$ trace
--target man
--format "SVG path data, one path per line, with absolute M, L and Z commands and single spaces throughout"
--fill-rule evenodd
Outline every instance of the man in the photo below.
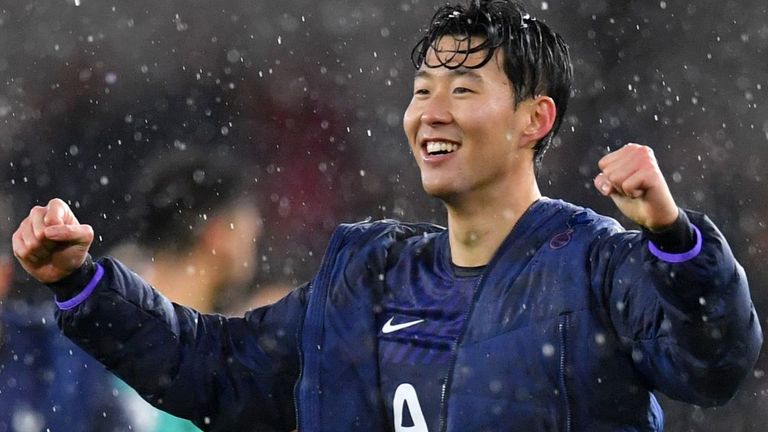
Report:
M 208 316 L 170 303 L 118 262 L 104 258 L 95 264 L 86 252 L 94 234 L 59 199 L 34 209 L 14 235 L 14 253 L 31 274 L 54 290 L 62 308 L 58 319 L 65 332 L 122 375 L 147 398 L 208 430 L 269 430 L 522 431 L 660 431 L 664 420 L 652 390 L 704 406 L 727 402 L 756 359 L 762 336 L 743 272 L 718 230 L 705 216 L 678 209 L 649 148 L 632 144 L 601 158 L 595 186 L 643 231 L 625 231 L 617 222 L 580 207 L 541 196 L 535 178 L 536 167 L 561 121 L 570 89 L 571 67 L 565 43 L 544 24 L 529 17 L 519 5 L 508 1 L 475 1 L 466 6 L 441 7 L 412 56 L 417 69 L 413 97 L 404 117 L 405 131 L 420 169 L 425 190 L 445 203 L 449 228 L 387 221 L 342 225 L 333 235 L 316 278 L 274 305 L 247 313 L 242 320 Z

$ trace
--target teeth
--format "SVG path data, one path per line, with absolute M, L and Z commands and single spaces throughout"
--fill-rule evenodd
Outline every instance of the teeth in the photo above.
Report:
M 456 144 L 446 142 L 430 141 L 426 145 L 427 153 L 431 155 L 442 152 L 443 153 L 451 153 L 457 150 L 459 146 Z

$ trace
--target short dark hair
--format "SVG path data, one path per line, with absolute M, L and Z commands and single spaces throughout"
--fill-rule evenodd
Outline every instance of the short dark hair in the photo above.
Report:
M 168 155 L 150 168 L 148 173 L 142 173 L 137 182 L 138 201 L 141 208 L 138 241 L 142 246 L 152 250 L 166 250 L 180 252 L 187 250 L 195 243 L 209 219 L 231 208 L 238 202 L 247 201 L 256 205 L 256 194 L 243 174 L 242 167 L 233 160 L 219 158 L 212 155 L 195 154 L 191 155 Z
M 514 100 L 515 106 L 524 100 L 540 95 L 546 95 L 552 98 L 557 108 L 555 122 L 550 132 L 537 142 L 534 148 L 534 161 L 537 173 L 544 154 L 561 125 L 570 95 L 573 74 L 569 51 L 564 39 L 545 24 L 530 16 L 521 4 L 508 0 L 470 0 L 467 5 L 445 5 L 437 10 L 423 36 L 412 50 L 411 58 L 416 70 L 424 65 L 428 67 L 467 68 L 480 68 L 490 60 L 498 48 L 504 53 L 504 70 L 514 89 Z M 438 58 L 438 64 L 426 63 L 429 49 L 435 49 L 443 36 L 451 36 L 460 41 L 467 41 L 466 48 L 457 47 L 457 51 L 446 59 Z M 485 51 L 485 56 L 480 63 L 466 64 L 470 54 Z M 473 43 L 472 38 L 479 38 L 479 43 Z

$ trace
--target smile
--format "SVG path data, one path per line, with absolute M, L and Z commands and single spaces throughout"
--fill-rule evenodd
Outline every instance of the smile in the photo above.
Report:
M 428 155 L 439 155 L 452 153 L 456 151 L 460 146 L 457 144 L 441 141 L 431 141 L 426 143 L 426 150 Z

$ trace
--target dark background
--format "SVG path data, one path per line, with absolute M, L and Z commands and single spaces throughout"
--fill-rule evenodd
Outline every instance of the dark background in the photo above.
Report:
M 82 221 L 93 225 L 98 236 L 93 252 L 98 255 L 135 236 L 132 184 L 152 162 L 194 149 L 236 157 L 263 192 L 261 205 L 268 231 L 262 241 L 260 281 L 283 280 L 295 285 L 311 277 L 334 225 L 371 216 L 445 223 L 441 205 L 423 194 L 401 127 L 402 112 L 409 101 L 413 71 L 409 56 L 419 28 L 426 24 L 439 2 L 350 0 L 270 2 L 233 0 L 145 1 L 46 0 L 5 2 L 0 8 L 0 158 L 5 204 L 18 211 L 58 195 L 71 203 Z M 679 205 L 708 213 L 725 233 L 748 273 L 763 327 L 768 329 L 768 271 L 765 266 L 768 247 L 767 159 L 768 155 L 768 13 L 765 1 L 619 2 L 587 0 L 528 2 L 532 14 L 562 33 L 571 46 L 576 76 L 574 95 L 560 135 L 545 158 L 539 182 L 545 195 L 567 199 L 619 218 L 613 204 L 595 193 L 591 182 L 601 155 L 629 141 L 652 145 Z M 736 400 L 724 408 L 706 410 L 668 403 L 668 431 L 768 431 L 768 361 L 764 356 Z M 0 221 L 12 229 L 21 214 Z

